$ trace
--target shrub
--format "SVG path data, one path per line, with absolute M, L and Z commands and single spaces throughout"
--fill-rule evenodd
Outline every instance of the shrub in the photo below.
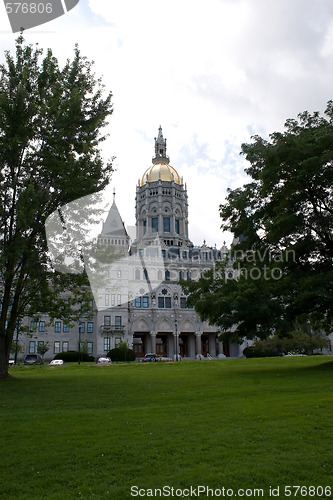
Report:
M 299 353 L 313 354 L 315 349 L 322 349 L 328 347 L 328 339 L 326 335 L 322 333 L 318 332 L 313 332 L 311 333 L 299 330 L 295 330 L 290 333 L 288 337 L 282 339 L 283 345 L 282 343 L 284 353 L 290 352 Z
M 274 357 L 281 356 L 281 351 L 275 346 L 266 341 L 261 341 L 257 342 L 253 345 L 245 348 L 243 352 L 243 354 L 247 357 L 245 358 L 264 357 Z
M 78 362 L 79 358 L 79 352 L 77 351 L 69 351 L 65 352 L 62 352 L 55 355 L 54 359 L 61 359 L 66 362 Z M 90 361 L 94 361 L 94 357 L 89 355 L 85 352 L 81 352 L 80 355 L 80 361 L 85 362 Z
M 256 357 L 256 350 L 254 346 L 249 346 L 245 348 L 244 347 L 243 353 L 246 358 L 251 358 Z
M 328 347 L 328 340 L 326 334 L 319 332 L 309 332 L 298 330 L 293 330 L 288 335 L 281 337 L 274 335 L 264 340 L 256 340 L 253 345 L 244 349 L 243 353 L 248 358 L 256 357 L 281 356 L 282 353 L 287 354 L 288 352 L 299 353 L 313 354 L 314 350 L 326 348 Z
M 113 362 L 118 361 L 134 361 L 136 358 L 135 352 L 128 348 L 125 352 L 125 350 L 118 347 L 111 350 L 107 353 L 107 356 L 110 357 Z

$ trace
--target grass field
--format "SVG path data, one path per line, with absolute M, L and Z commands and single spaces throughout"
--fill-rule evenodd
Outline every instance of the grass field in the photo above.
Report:
M 217 490 L 215 499 L 225 486 L 224 498 L 231 498 L 231 488 L 235 495 L 240 488 L 248 491 L 243 498 L 286 498 L 284 486 L 307 486 L 301 491 L 291 490 L 291 498 L 326 498 L 330 498 L 329 490 L 307 489 L 311 486 L 333 486 L 333 361 L 332 357 L 308 357 L 251 359 L 194 362 L 118 365 L 100 367 L 88 365 L 67 365 L 60 367 L 36 366 L 11 368 L 12 379 L 0 383 L 1 424 L 0 429 L 1 456 L 0 475 L 0 497 L 8 499 L 131 499 L 131 485 L 143 489 L 136 498 L 149 498 L 150 489 L 170 487 L 164 491 L 175 498 L 196 498 L 187 494 L 187 488 L 203 485 Z M 273 497 L 270 486 L 281 490 Z M 213 498 L 209 492 L 199 498 Z

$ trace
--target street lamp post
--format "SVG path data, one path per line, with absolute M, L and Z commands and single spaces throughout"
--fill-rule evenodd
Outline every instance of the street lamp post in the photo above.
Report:
M 178 342 L 178 327 L 177 318 L 175 321 L 175 325 L 176 341 L 176 361 L 178 361 L 178 349 L 179 351 Z
M 78 352 L 79 356 L 78 354 L 78 363 L 80 366 L 81 358 L 81 325 L 79 322 L 79 337 Z

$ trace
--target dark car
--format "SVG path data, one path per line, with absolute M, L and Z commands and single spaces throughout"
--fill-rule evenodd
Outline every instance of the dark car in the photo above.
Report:
M 156 354 L 152 353 L 149 353 L 145 355 L 143 359 L 143 362 L 157 362 L 158 360 L 158 358 Z
M 39 365 L 43 364 L 43 361 L 40 355 L 36 354 L 29 354 L 25 356 L 24 361 L 24 365 Z

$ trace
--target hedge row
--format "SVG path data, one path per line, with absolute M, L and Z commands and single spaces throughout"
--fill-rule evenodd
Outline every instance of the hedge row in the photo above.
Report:
M 252 345 L 254 346 L 249 346 L 244 349 L 243 354 L 247 357 L 245 358 L 266 357 L 277 357 L 282 355 L 281 351 L 280 351 L 276 348 L 273 346 L 268 346 L 264 348 L 261 346 Z
M 78 362 L 79 360 L 79 355 L 80 357 L 80 361 L 85 362 L 90 362 L 95 360 L 93 356 L 91 356 L 84 352 L 79 353 L 78 351 L 68 351 L 66 352 L 62 352 L 55 355 L 54 359 L 61 359 L 66 362 Z
M 110 357 L 113 362 L 118 361 L 134 361 L 136 358 L 135 352 L 130 349 L 126 349 L 128 350 L 118 348 L 114 348 L 107 353 L 107 356 Z

